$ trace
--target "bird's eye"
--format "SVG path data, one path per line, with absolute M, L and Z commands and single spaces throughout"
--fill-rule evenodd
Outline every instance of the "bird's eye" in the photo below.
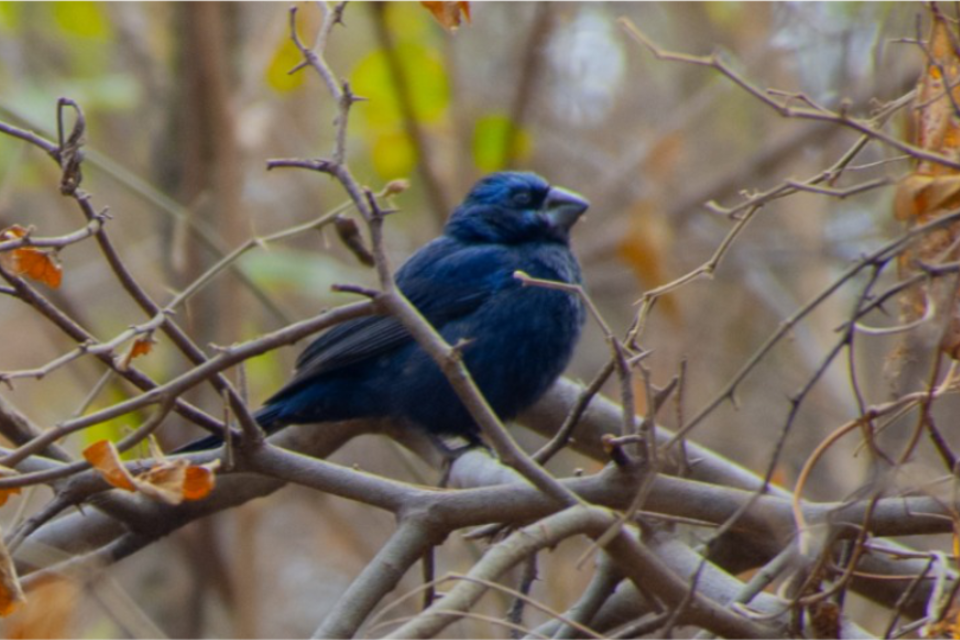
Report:
M 526 206 L 531 204 L 533 199 L 532 195 L 529 191 L 520 191 L 513 194 L 512 199 L 515 204 L 522 206 Z

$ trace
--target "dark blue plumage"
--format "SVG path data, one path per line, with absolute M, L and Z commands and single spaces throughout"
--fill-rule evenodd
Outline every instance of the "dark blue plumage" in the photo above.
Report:
M 478 182 L 450 218 L 442 235 L 417 251 L 396 273 L 397 286 L 451 345 L 463 341 L 463 360 L 494 411 L 506 421 L 536 401 L 564 370 L 572 354 L 585 317 L 582 301 L 575 294 L 534 286 L 523 286 L 513 275 L 519 270 L 538 278 L 579 284 L 580 268 L 568 245 L 568 231 L 589 205 L 582 197 L 550 184 L 533 173 L 505 172 L 492 174 Z M 257 411 L 256 420 L 270 433 L 286 425 L 371 417 L 393 417 L 439 435 L 461 435 L 477 443 L 480 431 L 437 366 L 394 318 L 375 316 L 346 322 L 321 335 L 299 355 L 295 376 Z M 209 438 L 183 449 L 195 450 L 215 445 Z

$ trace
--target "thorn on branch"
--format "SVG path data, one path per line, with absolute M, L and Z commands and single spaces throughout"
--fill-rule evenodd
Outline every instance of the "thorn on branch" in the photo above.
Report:
M 677 387 L 679 382 L 679 376 L 674 376 L 668 384 L 663 388 L 659 388 L 653 387 L 655 392 L 654 399 L 654 404 L 653 409 L 655 415 L 658 411 L 669 398 Z M 648 351 L 640 355 L 645 356 L 651 353 Z
M 355 103 L 368 101 L 368 98 L 354 94 L 348 81 L 344 79 L 341 82 L 342 92 L 340 100 L 341 100 L 341 108 L 346 109 L 350 108 Z
M 287 71 L 287 75 L 293 75 L 297 73 L 308 66 L 310 66 L 309 60 L 305 59 Z
M 396 213 L 398 210 L 393 208 L 383 209 L 377 201 L 376 196 L 370 188 L 364 186 L 363 192 L 368 204 L 373 220 L 382 220 L 389 215 Z
M 332 25 L 340 25 L 346 27 L 346 25 L 343 20 L 343 16 L 347 3 L 346 1 L 337 3 L 333 10 L 332 21 Z

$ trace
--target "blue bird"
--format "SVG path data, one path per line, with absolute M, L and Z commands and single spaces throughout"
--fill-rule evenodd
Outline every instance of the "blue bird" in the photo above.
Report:
M 539 399 L 568 365 L 586 317 L 582 300 L 573 293 L 535 286 L 524 286 L 513 274 L 519 270 L 537 278 L 573 284 L 581 283 L 581 269 L 569 246 L 569 230 L 590 205 L 582 196 L 551 184 L 535 173 L 499 172 L 481 178 L 449 218 L 442 235 L 418 250 L 396 273 L 396 285 L 449 344 L 460 344 L 463 361 L 498 418 L 508 421 Z M 254 416 L 268 434 L 289 425 L 388 416 L 438 436 L 462 436 L 474 445 L 480 442 L 480 430 L 439 368 L 395 318 L 370 315 L 340 324 L 318 337 L 298 357 L 294 377 L 266 402 Z M 209 449 L 223 441 L 216 435 L 186 445 L 178 451 Z

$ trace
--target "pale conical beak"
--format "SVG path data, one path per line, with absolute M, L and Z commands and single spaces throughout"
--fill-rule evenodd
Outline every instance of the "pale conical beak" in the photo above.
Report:
M 555 225 L 565 230 L 569 230 L 583 213 L 588 209 L 590 203 L 582 196 L 572 191 L 556 186 L 550 188 L 542 209 Z

